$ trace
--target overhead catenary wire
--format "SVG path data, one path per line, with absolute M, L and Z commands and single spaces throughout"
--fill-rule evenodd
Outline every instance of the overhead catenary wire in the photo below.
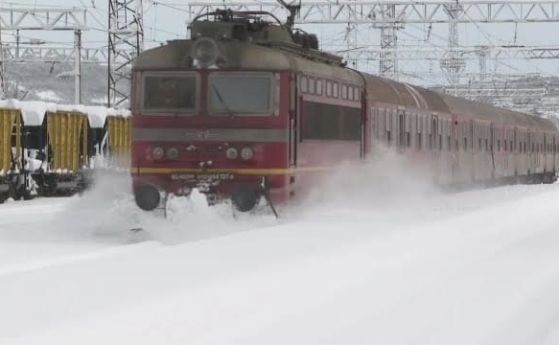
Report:
M 184 14 L 186 23 L 190 8 L 188 2 L 157 0 L 144 0 L 145 5 L 144 12 L 148 20 L 144 25 L 145 33 L 149 32 L 145 39 L 146 46 L 155 45 L 174 38 L 184 38 L 185 32 L 185 27 L 180 20 L 181 30 L 174 30 L 165 19 L 171 13 Z M 379 48 L 378 35 L 370 35 L 372 28 L 361 26 L 352 26 L 347 20 L 343 29 L 350 27 L 350 31 L 338 30 L 334 24 L 327 27 L 314 24 L 303 23 L 298 25 L 309 31 L 320 31 L 322 40 L 321 47 L 329 51 L 338 52 L 356 52 L 370 48 Z M 444 42 L 447 38 L 441 35 L 441 24 L 412 24 L 406 23 L 405 28 L 398 31 L 398 50 L 413 49 L 426 46 L 442 49 L 446 48 Z M 73 0 L 81 6 L 87 8 L 89 33 L 84 34 L 84 46 L 93 46 L 106 47 L 106 40 L 98 37 L 107 32 L 105 1 L 93 0 Z M 476 32 L 484 38 L 479 41 L 486 41 L 488 46 L 494 46 L 505 45 L 511 42 L 515 46 L 522 45 L 522 39 L 516 23 L 513 39 L 509 33 L 505 39 L 499 33 L 488 30 L 487 24 L 477 24 L 474 19 L 468 17 L 474 27 Z M 66 6 L 52 2 L 46 5 L 41 5 L 41 1 L 31 0 L 12 1 L 2 1 L 2 6 L 25 6 L 37 8 L 62 8 Z M 503 71 L 517 72 L 521 70 L 535 69 L 539 71 L 548 70 L 535 63 L 519 67 L 519 63 L 506 62 L 499 64 L 498 68 Z M 72 44 L 59 38 L 49 39 L 48 44 L 63 46 L 68 46 Z M 409 67 L 423 68 L 425 64 L 420 61 L 410 63 Z M 217 0 L 211 2 L 222 5 L 234 4 L 234 1 Z M 41 34 L 20 36 L 25 40 L 29 39 L 42 38 Z M 271 4 L 272 0 L 250 0 L 256 4 Z M 463 43 L 457 48 L 471 50 L 471 43 Z M 365 60 L 361 63 L 370 71 L 370 60 Z M 325 0 L 329 3 L 337 5 L 338 0 Z M 342 43 L 345 34 L 350 41 Z M 470 64 L 465 72 L 471 72 L 472 68 Z M 10 35 L 8 38 L 8 45 L 12 44 Z M 390 3 L 390 1 L 379 1 L 379 3 Z M 436 66 L 433 62 L 429 62 L 430 66 Z

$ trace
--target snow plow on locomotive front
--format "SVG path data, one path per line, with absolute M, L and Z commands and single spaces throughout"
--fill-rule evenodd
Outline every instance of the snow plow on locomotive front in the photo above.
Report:
M 191 26 L 192 39 L 171 41 L 167 45 L 144 52 L 136 60 L 133 76 L 133 141 L 132 166 L 133 188 L 137 205 L 144 210 L 154 210 L 164 203 L 168 195 L 188 195 L 194 188 L 206 194 L 211 204 L 229 198 L 238 210 L 244 212 L 252 210 L 263 197 L 270 203 L 285 199 L 289 193 L 290 91 L 291 78 L 288 58 L 267 47 L 250 43 L 265 36 L 278 40 L 289 38 L 290 33 L 281 26 L 260 21 L 254 17 L 222 17 L 217 21 L 194 21 Z
M 149 211 L 158 207 L 168 195 L 173 194 L 178 196 L 189 195 L 194 188 L 205 194 L 210 205 L 229 198 L 238 210 L 244 212 L 252 210 L 263 196 L 271 203 L 270 197 L 276 200 L 281 197 L 278 193 L 285 185 L 283 169 L 259 168 L 267 161 L 263 157 L 267 152 L 276 151 L 276 147 L 281 147 L 283 143 L 261 143 L 256 140 L 244 141 L 231 141 L 225 138 L 217 139 L 213 141 L 205 141 L 195 140 L 183 143 L 175 141 L 163 146 L 159 140 L 156 146 L 145 146 L 146 155 L 141 168 L 137 166 L 133 172 L 135 176 L 133 180 L 136 204 L 142 209 Z M 153 164 L 147 162 L 151 160 Z
M 281 165 L 286 142 L 281 137 L 283 130 L 267 129 L 226 129 L 220 128 L 205 130 L 158 129 L 141 129 L 134 132 L 136 154 L 134 160 L 133 180 L 136 204 L 142 209 L 149 211 L 158 207 L 168 195 L 189 195 L 194 188 L 207 195 L 210 204 L 229 198 L 239 211 L 245 212 L 253 209 L 261 197 L 278 199 L 285 184 L 285 169 L 271 168 Z

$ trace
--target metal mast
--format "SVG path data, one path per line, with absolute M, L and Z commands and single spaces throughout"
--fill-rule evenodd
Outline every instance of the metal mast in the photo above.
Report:
M 108 74 L 107 107 L 116 107 L 122 105 L 128 100 L 128 97 L 131 79 L 131 64 L 136 57 L 143 49 L 144 36 L 143 23 L 143 9 L 142 0 L 109 0 L 108 9 Z
M 490 48 L 487 46 L 479 46 L 479 50 L 475 53 L 478 55 L 479 61 L 479 68 L 480 76 L 479 80 L 483 82 L 484 81 L 486 80 L 487 74 L 487 60 L 490 54 Z
M 78 8 L 65 9 L 63 8 L 0 8 L 0 26 L 3 31 L 16 31 L 19 38 L 19 31 L 73 31 L 75 43 L 74 50 L 75 70 L 72 72 L 75 78 L 76 94 L 76 102 L 79 103 L 80 99 L 81 78 L 80 74 L 81 64 L 80 56 L 81 48 L 81 34 L 83 30 L 87 30 L 86 19 L 86 10 Z M 5 68 L 5 63 L 8 58 L 6 52 L 10 53 L 4 46 L 0 44 L 0 69 L 1 95 L 7 96 Z M 19 57 L 19 41 L 15 49 L 15 56 Z M 1 31 L 0 33 L 0 42 L 1 40 Z
M 402 28 L 403 26 L 393 22 L 387 23 L 378 23 L 373 24 L 373 27 L 380 29 L 380 47 L 382 52 L 379 61 L 379 73 L 380 75 L 388 78 L 397 79 L 398 75 L 397 44 L 397 30 Z M 396 19 L 396 7 L 392 4 L 389 4 L 381 6 L 381 16 L 389 18 Z M 373 23 L 377 15 L 374 12 L 373 16 Z
M 74 30 L 74 73 L 75 85 L 74 92 L 75 90 L 74 104 L 82 104 L 82 76 L 81 74 L 82 70 L 81 66 L 82 58 L 81 60 L 82 39 L 81 30 Z
M 444 9 L 448 17 L 449 33 L 448 40 L 448 50 L 444 57 L 440 62 L 440 66 L 443 71 L 446 72 L 447 78 L 452 87 L 459 84 L 460 78 L 460 74 L 465 68 L 465 62 L 460 52 L 458 51 L 459 47 L 458 23 L 457 21 L 463 12 L 463 7 L 457 0 L 453 3 L 447 4 L 444 5 Z
M 0 99 L 2 99 L 6 98 L 5 74 L 5 62 L 4 51 L 4 47 L 2 39 L 2 23 L 0 19 Z

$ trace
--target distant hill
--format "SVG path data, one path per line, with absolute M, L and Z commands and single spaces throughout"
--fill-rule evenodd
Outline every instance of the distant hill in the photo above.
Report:
M 8 84 L 8 93 L 11 98 L 17 98 L 23 100 L 36 100 L 70 104 L 74 103 L 74 87 L 73 64 L 65 63 L 26 62 L 27 63 L 9 63 L 6 67 L 6 73 Z M 106 105 L 107 93 L 107 71 L 106 66 L 99 64 L 88 63 L 82 65 L 82 103 L 88 105 Z

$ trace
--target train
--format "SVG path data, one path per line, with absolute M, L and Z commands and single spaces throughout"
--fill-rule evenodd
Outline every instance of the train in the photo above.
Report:
M 342 162 L 374 159 L 382 149 L 394 150 L 411 161 L 417 169 L 427 170 L 440 186 L 465 186 L 504 183 L 551 183 L 557 180 L 559 131 L 550 120 L 463 99 L 358 71 L 347 66 L 341 57 L 320 51 L 317 36 L 293 28 L 293 20 L 284 23 L 268 12 L 237 12 L 225 9 L 197 16 L 189 25 L 190 38 L 170 41 L 166 44 L 140 53 L 134 64 L 131 100 L 132 122 L 131 174 L 135 199 L 139 208 L 150 211 L 163 207 L 168 195 L 188 195 L 195 188 L 205 193 L 210 203 L 228 200 L 241 212 L 253 210 L 263 198 L 271 204 L 285 202 L 313 187 L 320 178 L 332 173 Z
M 99 106 L 63 105 L 34 101 L 2 100 L 0 104 L 0 204 L 10 197 L 15 200 L 32 198 L 38 196 L 70 195 L 85 190 L 92 182 L 94 168 L 107 167 L 128 171 L 130 164 L 131 134 L 131 123 L 128 110 L 109 109 Z

